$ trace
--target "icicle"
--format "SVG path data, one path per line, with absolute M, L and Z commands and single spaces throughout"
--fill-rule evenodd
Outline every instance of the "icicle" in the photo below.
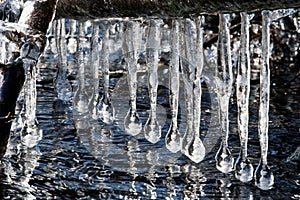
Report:
M 203 66 L 203 38 L 202 21 L 202 17 L 199 17 L 195 22 L 189 19 L 186 20 L 186 24 L 185 30 L 187 31 L 185 35 L 185 51 L 187 60 L 192 63 L 188 63 L 188 71 L 184 78 L 185 88 L 186 93 L 187 111 L 187 128 L 184 136 L 182 140 L 182 152 L 193 161 L 198 163 L 204 159 L 205 153 L 205 148 L 200 138 L 200 128 L 201 106 L 201 88 L 200 77 L 202 72 Z
M 149 30 L 149 34 L 147 40 L 146 58 L 148 70 L 148 83 L 150 102 L 150 114 L 148 119 L 144 127 L 144 130 L 145 138 L 152 143 L 156 143 L 160 140 L 161 136 L 161 128 L 158 123 L 156 116 L 156 104 L 157 96 L 158 78 L 157 69 L 158 71 L 159 56 L 159 52 L 158 52 L 160 45 L 160 24 L 155 20 L 150 20 Z
M 272 188 L 274 183 L 274 177 L 267 163 L 268 141 L 268 129 L 269 115 L 268 117 L 269 109 L 270 83 L 270 70 L 269 66 L 270 48 L 270 35 L 271 11 L 262 11 L 262 64 L 260 70 L 260 96 L 259 119 L 259 136 L 261 152 L 261 158 L 259 164 L 256 169 L 255 174 L 255 183 L 257 187 L 264 190 L 268 190 Z
M 175 153 L 181 150 L 180 143 L 181 136 L 178 130 L 177 120 L 178 110 L 179 88 L 179 57 L 180 41 L 179 34 L 180 36 L 179 24 L 179 20 L 174 19 L 172 24 L 171 43 L 171 48 L 172 56 L 170 65 L 169 69 L 170 77 L 169 75 L 170 83 L 170 104 L 172 116 L 172 120 L 171 125 L 165 138 L 165 141 L 167 149 L 174 153 Z
M 130 108 L 124 120 L 124 125 L 126 132 L 127 132 L 132 135 L 137 135 L 141 132 L 142 128 L 142 124 L 139 118 L 136 107 L 136 103 L 137 81 L 137 72 L 138 52 L 139 44 L 141 40 L 141 33 L 140 26 L 139 22 L 135 21 L 129 21 L 127 24 L 127 29 L 124 34 L 123 49 L 123 53 L 127 56 L 126 60 L 127 62 L 128 76 L 128 80 L 130 96 Z
M 72 94 L 72 89 L 70 84 L 67 78 L 67 51 L 66 40 L 65 19 L 61 19 L 57 21 L 55 35 L 56 33 L 56 44 L 58 56 L 58 69 L 57 76 L 55 82 L 56 88 L 58 95 L 58 99 L 62 100 L 65 103 L 69 102 L 71 98 Z
M 196 22 L 197 39 L 196 41 L 195 62 L 196 60 L 195 67 L 195 77 L 193 83 L 193 130 L 195 134 L 194 138 L 190 145 L 189 150 L 189 152 L 193 158 L 190 158 L 195 162 L 199 162 L 203 160 L 205 155 L 205 148 L 200 138 L 200 132 L 201 110 L 201 99 L 202 93 L 200 77 L 201 77 L 203 68 L 203 30 L 202 25 L 204 21 L 204 18 L 200 17 L 199 17 Z
M 36 126 L 36 70 L 35 66 L 39 56 L 39 49 L 37 45 L 31 41 L 27 41 L 22 47 L 21 56 L 23 59 L 24 65 L 23 65 L 26 73 L 26 77 L 24 85 L 24 90 L 25 118 L 25 122 L 27 126 L 27 132 L 31 132 L 31 130 L 34 130 Z
M 77 83 L 78 83 L 76 92 L 75 93 L 73 98 L 74 108 L 75 113 L 79 116 L 84 116 L 89 112 L 88 107 L 88 96 L 85 90 L 85 62 L 84 57 L 85 51 L 84 47 L 86 40 L 83 28 L 83 23 L 79 23 L 79 28 L 78 45 L 77 43 L 78 49 L 77 51 L 78 55 L 78 66 Z
M 114 109 L 111 103 L 110 97 L 109 94 L 109 46 L 109 24 L 102 24 L 103 26 L 103 30 L 102 49 L 101 54 L 102 52 L 101 59 L 101 65 L 102 77 L 104 80 L 104 89 L 103 96 L 99 97 L 99 101 L 97 105 L 98 116 L 100 121 L 102 121 L 107 124 L 111 124 L 113 122 L 114 118 Z
M 92 28 L 93 28 L 92 36 L 91 41 L 91 46 L 90 63 L 90 67 L 91 79 L 90 83 L 92 88 L 92 92 L 91 97 L 89 103 L 89 110 L 92 118 L 94 119 L 98 119 L 97 112 L 97 102 L 99 95 L 98 96 L 99 90 L 98 91 L 99 83 L 99 69 L 100 57 L 99 53 L 100 51 L 100 47 L 99 42 L 100 44 L 99 35 L 99 24 L 93 24 Z
M 228 116 L 229 102 L 232 90 L 233 75 L 232 71 L 232 67 L 230 35 L 230 14 L 219 14 L 219 29 L 218 52 L 218 67 L 216 80 L 217 84 L 218 92 L 218 97 L 220 109 L 220 119 L 221 127 L 222 141 L 219 149 L 215 157 L 216 161 L 216 165 L 217 169 L 224 173 L 229 173 L 227 172 L 233 171 L 234 160 L 228 147 L 228 146 L 229 122 Z
M 248 113 L 249 105 L 250 83 L 250 62 L 249 39 L 249 28 L 250 24 L 249 19 L 249 15 L 245 12 L 241 12 L 241 24 L 240 55 L 238 68 L 236 92 L 237 92 L 238 117 L 238 127 L 240 139 L 241 147 L 239 156 L 236 161 L 235 166 L 235 174 L 236 178 L 237 178 L 243 182 L 247 182 L 252 180 L 253 176 L 253 167 L 250 161 L 247 157 L 248 130 L 249 112 Z

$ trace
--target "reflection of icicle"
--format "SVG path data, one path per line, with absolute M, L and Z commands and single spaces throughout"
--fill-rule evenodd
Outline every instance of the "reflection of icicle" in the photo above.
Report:
M 72 91 L 71 85 L 70 84 L 67 78 L 67 53 L 66 40 L 65 35 L 66 37 L 65 23 L 65 19 L 59 19 L 56 24 L 58 26 L 54 27 L 56 28 L 55 35 L 56 33 L 56 44 L 58 56 L 58 69 L 57 76 L 55 82 L 56 87 L 58 95 L 58 99 L 62 100 L 65 103 L 69 102 L 72 95 L 71 91 Z
M 147 191 L 150 195 L 151 197 L 148 199 L 157 199 L 157 191 L 156 193 L 157 188 L 155 184 L 156 179 L 157 175 L 156 171 L 155 173 L 155 168 L 160 158 L 159 157 L 159 153 L 157 150 L 153 149 L 154 150 L 148 150 L 146 154 L 146 161 L 149 165 L 150 166 L 147 173 L 146 173 L 145 177 L 147 178 L 148 182 L 146 185 L 147 189 Z
M 84 47 L 86 40 L 83 28 L 83 23 L 79 23 L 79 29 L 78 48 L 78 66 L 77 83 L 78 83 L 76 92 L 75 92 L 73 100 L 74 106 L 74 110 L 77 115 L 81 115 L 83 116 L 87 114 L 88 112 L 88 97 L 85 90 L 85 61 L 84 57 L 85 51 Z
M 157 74 L 159 58 L 159 54 L 158 49 L 160 45 L 160 24 L 159 24 L 154 20 L 150 20 L 149 33 L 147 41 L 147 61 L 148 73 L 149 73 L 148 77 L 150 104 L 150 114 L 148 119 L 144 127 L 144 130 L 145 138 L 152 143 L 154 143 L 158 142 L 161 136 L 161 128 L 157 122 L 156 113 L 157 88 L 158 86 L 158 74 Z
M 221 145 L 216 155 L 216 165 L 217 169 L 224 173 L 227 173 L 233 170 L 233 164 L 234 160 L 229 150 L 227 140 L 228 142 L 229 126 L 228 112 L 229 106 L 229 102 L 232 90 L 232 85 L 233 79 L 232 68 L 230 36 L 230 14 L 219 14 L 219 25 L 218 58 L 218 70 L 217 72 L 219 76 L 216 77 L 217 81 L 218 95 L 220 110 L 220 116 L 221 128 L 222 140 Z
M 197 163 L 203 160 L 205 153 L 205 148 L 200 138 L 200 130 L 201 104 L 201 88 L 200 77 L 202 72 L 203 66 L 203 38 L 202 21 L 202 17 L 199 17 L 195 22 L 191 20 L 186 20 L 186 25 L 185 29 L 187 32 L 185 35 L 185 51 L 187 59 L 192 63 L 188 63 L 188 72 L 184 77 L 185 89 L 186 93 L 187 111 L 187 127 L 186 132 L 182 140 L 182 149 L 183 153 L 187 156 L 193 161 Z
M 103 28 L 102 50 L 101 61 L 101 65 L 102 77 L 104 80 L 104 87 L 103 96 L 99 97 L 99 101 L 97 105 L 98 116 L 100 120 L 107 124 L 111 124 L 113 122 L 114 118 L 114 109 L 111 103 L 111 102 L 109 94 L 109 52 L 110 54 L 109 47 L 109 24 L 102 24 Z
M 133 21 L 129 21 L 127 24 L 127 29 L 124 34 L 123 52 L 127 55 L 126 61 L 127 61 L 128 76 L 128 80 L 130 95 L 130 108 L 125 118 L 124 123 L 125 129 L 129 134 L 133 135 L 137 135 L 141 132 L 142 128 L 142 124 L 139 118 L 136 107 L 136 103 L 137 81 L 137 70 L 138 52 L 139 44 L 141 40 L 141 33 L 140 26 L 139 22 Z
M 26 136 L 22 138 L 22 145 L 16 145 L 15 141 L 11 140 L 9 143 L 7 152 L 8 158 L 12 158 L 18 161 L 18 165 L 11 165 L 12 161 L 11 160 L 7 163 L 3 162 L 6 166 L 3 174 L 0 174 L 6 176 L 7 180 L 4 182 L 7 182 L 22 190 L 22 198 L 27 199 L 36 199 L 33 195 L 35 188 L 29 183 L 32 178 L 35 169 L 39 164 L 39 159 L 41 154 L 38 147 L 36 146 L 42 138 L 42 130 L 37 130 L 37 127 L 32 129 L 31 134 L 27 134 Z M 1 176 L 1 182 L 5 180 Z
M 179 36 L 180 32 L 179 27 L 179 20 L 173 20 L 172 28 L 171 41 L 171 50 L 172 54 L 171 63 L 169 69 L 170 77 L 169 75 L 170 83 L 170 103 L 172 116 L 172 120 L 171 125 L 165 138 L 166 146 L 171 152 L 175 153 L 179 151 L 180 151 L 181 147 L 180 146 L 180 138 L 181 136 L 178 130 L 177 120 L 178 110 L 179 87 L 179 47 L 180 49 Z
M 176 185 L 175 178 L 177 178 L 177 176 L 182 175 L 175 169 L 179 168 L 179 166 L 175 164 L 171 164 L 167 166 L 166 167 L 166 171 L 168 175 L 165 180 L 165 184 L 167 189 L 167 192 L 166 199 L 176 199 L 177 193 L 178 192 L 175 186 Z
M 269 109 L 270 82 L 270 70 L 269 66 L 270 48 L 270 35 L 271 11 L 262 11 L 262 64 L 260 70 L 260 96 L 259 119 L 259 136 L 261 152 L 261 159 L 259 164 L 255 172 L 255 183 L 260 189 L 267 190 L 272 188 L 274 183 L 274 177 L 267 163 L 268 139 L 268 129 L 269 115 L 268 117 Z
M 238 126 L 240 138 L 241 147 L 239 156 L 235 164 L 235 176 L 243 182 L 247 182 L 252 180 L 253 176 L 253 167 L 248 158 L 247 157 L 248 130 L 249 112 L 248 113 L 249 106 L 250 80 L 250 63 L 249 40 L 249 15 L 245 12 L 241 12 L 241 37 L 240 56 L 238 68 L 237 81 L 237 94 L 238 116 Z
M 203 192 L 202 183 L 206 181 L 206 179 L 200 170 L 197 166 L 189 165 L 191 164 L 186 164 L 183 168 L 182 170 L 185 177 L 185 185 L 182 192 L 183 196 L 182 200 L 183 199 L 198 199 L 198 197 L 203 195 Z

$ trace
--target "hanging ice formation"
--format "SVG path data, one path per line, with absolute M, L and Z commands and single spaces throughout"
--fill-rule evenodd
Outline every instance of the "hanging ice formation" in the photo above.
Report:
M 87 40 L 85 36 L 84 29 L 84 23 L 79 23 L 77 40 L 77 44 L 78 50 L 77 49 L 78 56 L 77 60 L 78 60 L 77 88 L 74 95 L 73 99 L 74 111 L 77 116 L 84 116 L 89 112 L 88 107 L 88 96 L 85 89 L 85 66 L 86 68 L 85 61 L 85 53 L 86 55 L 85 46 Z
M 270 87 L 270 68 L 269 64 L 270 52 L 270 29 L 271 17 L 272 11 L 262 11 L 262 64 L 260 68 L 260 95 L 259 118 L 259 137 L 261 152 L 261 158 L 258 166 L 255 171 L 255 182 L 256 186 L 264 190 L 268 190 L 272 188 L 274 183 L 274 177 L 267 163 L 268 141 L 268 131 L 269 115 L 268 117 L 269 109 Z
M 25 80 L 23 90 L 24 100 L 23 109 L 20 114 L 23 118 L 22 123 L 22 127 L 26 134 L 21 135 L 22 143 L 30 148 L 34 147 L 39 140 L 40 140 L 41 136 L 37 130 L 36 107 L 36 100 L 37 95 L 36 90 L 36 77 L 37 75 L 35 67 L 39 56 L 39 49 L 37 45 L 32 41 L 27 41 L 23 46 L 21 50 L 21 55 L 23 63 L 23 66 L 25 70 Z
M 124 125 L 126 132 L 132 135 L 137 135 L 141 132 L 142 128 L 142 124 L 139 118 L 137 111 L 136 103 L 137 83 L 137 74 L 138 56 L 138 52 L 141 39 L 141 32 L 140 23 L 137 21 L 129 21 L 127 24 L 126 30 L 124 34 L 123 51 L 126 57 L 127 68 L 128 72 L 128 81 L 130 96 L 130 108 L 124 120 Z
M 185 91 L 185 96 L 187 112 L 187 126 L 186 131 L 183 137 L 181 142 L 182 152 L 194 162 L 198 163 L 204 159 L 205 153 L 205 148 L 200 138 L 200 128 L 201 106 L 201 88 L 200 77 L 202 72 L 203 66 L 203 42 L 202 17 L 200 17 L 195 20 L 187 19 L 185 21 L 184 27 L 186 31 L 183 37 L 185 44 L 182 55 L 185 55 L 189 63 L 188 62 L 187 66 L 182 65 L 182 67 L 186 67 L 188 69 L 183 69 L 183 76 Z
M 171 61 L 169 69 L 170 89 L 170 98 L 169 96 L 171 111 L 172 121 L 169 129 L 167 134 L 165 138 L 165 141 L 167 149 L 174 153 L 175 153 L 181 150 L 180 142 L 181 140 L 181 135 L 178 129 L 178 125 L 177 121 L 178 113 L 179 90 L 180 79 L 179 78 L 179 60 L 180 38 L 179 39 L 180 32 L 180 21 L 175 19 L 174 19 L 172 23 L 171 36 Z
M 249 16 L 246 12 L 241 12 L 241 25 L 240 48 L 240 52 L 238 70 L 236 84 L 236 90 L 238 110 L 238 127 L 240 139 L 240 144 L 241 144 L 239 157 L 237 159 L 235 165 L 235 175 L 240 181 L 245 182 L 251 181 L 253 177 L 253 167 L 250 161 L 247 157 L 248 130 L 249 112 L 248 113 L 249 105 L 250 83 L 250 71 L 251 73 L 250 64 L 249 36 L 250 21 Z
M 201 97 L 202 92 L 200 78 L 203 66 L 203 18 L 199 17 L 194 20 L 190 19 L 176 19 L 172 20 L 171 37 L 171 57 L 169 69 L 170 90 L 171 124 L 165 139 L 166 146 L 170 151 L 175 153 L 181 150 L 188 158 L 197 163 L 203 160 L 205 153 L 204 145 L 200 137 Z M 58 98 L 65 102 L 71 101 L 71 88 L 67 78 L 67 51 L 71 58 L 76 54 L 78 62 L 78 86 L 73 99 L 75 115 L 84 116 L 90 111 L 89 107 L 94 109 L 98 91 L 94 90 L 91 99 L 86 92 L 85 77 L 87 68 L 86 61 L 87 53 L 85 48 L 88 44 L 84 23 L 79 23 L 78 33 L 76 29 L 76 22 L 70 20 L 69 38 L 66 38 L 65 19 L 56 20 L 55 32 L 56 46 L 59 57 L 58 63 L 59 68 L 56 80 L 56 88 L 58 92 Z M 215 157 L 217 169 L 224 173 L 232 172 L 234 168 L 234 160 L 228 147 L 229 121 L 228 117 L 229 109 L 229 102 L 232 91 L 233 80 L 230 33 L 230 14 L 219 14 L 218 62 L 216 78 L 217 92 L 220 109 L 220 120 L 222 139 L 220 147 Z M 240 152 L 235 164 L 235 177 L 243 182 L 250 182 L 253 177 L 253 167 L 247 156 L 250 80 L 250 66 L 249 33 L 250 19 L 247 13 L 241 12 L 241 26 L 240 49 L 236 88 L 238 115 L 238 127 L 240 139 Z M 254 176 L 256 186 L 264 190 L 272 189 L 274 182 L 274 177 L 267 163 L 268 141 L 268 121 L 270 86 L 270 68 L 269 64 L 270 50 L 270 22 L 275 17 L 281 17 L 290 13 L 294 13 L 294 9 L 283 12 L 262 11 L 262 62 L 260 70 L 260 96 L 259 119 L 259 136 L 261 152 L 261 158 L 258 166 L 255 171 Z M 140 134 L 142 130 L 142 125 L 137 112 L 137 70 L 139 65 L 138 60 L 142 42 L 141 25 L 139 21 L 131 20 L 126 23 L 122 46 L 128 73 L 127 73 L 130 96 L 130 108 L 124 120 L 125 131 L 134 136 Z M 158 68 L 160 52 L 161 32 L 161 21 L 152 19 L 148 28 L 148 36 L 146 46 L 146 60 L 148 72 L 148 85 L 150 101 L 150 110 L 149 117 L 144 127 L 145 138 L 152 143 L 157 143 L 161 138 L 161 128 L 156 117 L 158 78 L 159 80 Z M 93 78 L 93 88 L 98 88 L 98 68 L 96 64 L 100 63 L 104 86 L 103 96 L 98 99 L 97 110 L 97 117 L 106 124 L 111 124 L 114 119 L 114 109 L 111 103 L 109 92 L 109 66 L 110 44 L 109 31 L 110 25 L 107 21 L 100 25 L 103 31 L 103 37 L 101 43 L 101 56 L 95 54 L 100 52 L 99 39 L 99 23 L 93 27 L 92 42 L 90 57 L 92 61 L 90 71 Z M 26 73 L 24 92 L 26 125 L 29 132 L 36 128 L 36 119 L 35 115 L 36 103 L 36 70 L 35 66 L 38 59 L 39 49 L 35 42 L 27 41 L 23 46 L 21 53 Z M 178 110 L 180 75 L 179 69 L 181 66 L 184 85 L 187 119 L 187 127 L 184 135 L 179 134 L 178 121 Z M 1 41 L 0 48 L 6 52 L 8 47 L 6 41 Z M 0 61 L 4 63 L 9 56 L 1 53 Z
M 114 109 L 111 103 L 109 92 L 109 45 L 109 31 L 110 23 L 106 24 L 102 24 L 103 29 L 103 33 L 101 57 L 101 67 L 102 77 L 104 80 L 104 89 L 102 97 L 99 97 L 99 101 L 97 105 L 98 116 L 100 121 L 102 121 L 107 124 L 111 124 L 113 122 L 114 118 Z
M 216 165 L 217 169 L 224 173 L 227 173 L 233 171 L 234 160 L 228 147 L 229 122 L 228 116 L 229 108 L 229 102 L 232 91 L 233 75 L 232 71 L 232 67 L 230 35 L 230 14 L 219 14 L 219 29 L 218 52 L 218 63 L 216 80 L 217 84 L 218 92 L 218 96 L 220 111 L 220 121 L 221 127 L 222 141 L 219 149 L 215 157 L 216 161 Z
M 55 35 L 57 52 L 58 56 L 58 69 L 56 78 L 55 83 L 56 88 L 58 97 L 58 99 L 62 100 L 65 104 L 71 100 L 72 93 L 72 89 L 70 84 L 67 78 L 68 71 L 67 66 L 67 53 L 66 36 L 65 19 L 59 19 L 61 20 L 57 20 L 54 24 L 55 32 L 54 30 Z
M 150 102 L 150 112 L 149 117 L 144 127 L 144 133 L 145 137 L 148 141 L 152 143 L 156 143 L 160 140 L 161 136 L 161 127 L 158 123 L 156 115 L 156 104 L 157 96 L 158 78 L 157 69 L 158 71 L 159 58 L 160 36 L 160 31 L 161 33 L 160 27 L 161 23 L 156 20 L 150 20 L 149 31 L 147 41 L 146 54 L 146 59 L 148 70 L 148 83 Z
M 98 113 L 97 107 L 97 103 L 99 96 L 99 88 L 98 90 L 99 82 L 99 72 L 100 54 L 99 56 L 100 48 L 99 29 L 99 24 L 95 23 L 92 26 L 91 46 L 90 47 L 91 50 L 90 55 L 90 76 L 91 74 L 90 80 L 91 92 L 91 96 L 89 100 L 89 108 L 90 114 L 93 119 L 98 119 L 97 113 Z

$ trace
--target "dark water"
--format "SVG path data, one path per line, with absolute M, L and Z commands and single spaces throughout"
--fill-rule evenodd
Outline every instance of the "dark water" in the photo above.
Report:
M 215 142 L 202 162 L 197 165 L 183 155 L 164 153 L 163 140 L 153 146 L 141 137 L 133 137 L 126 135 L 120 126 L 122 116 L 116 111 L 117 115 L 115 124 L 110 126 L 103 126 L 93 129 L 93 123 L 99 123 L 91 121 L 87 131 L 76 130 L 74 120 L 72 103 L 64 104 L 57 99 L 57 94 L 53 84 L 56 71 L 56 62 L 47 57 L 47 64 L 41 65 L 37 86 L 37 119 L 39 123 L 38 129 L 41 136 L 29 141 L 36 144 L 25 143 L 26 133 L 19 131 L 12 132 L 10 146 L 7 155 L 1 162 L 0 187 L 0 199 L 7 199 L 153 199 L 300 199 L 300 176 L 299 163 L 286 162 L 288 158 L 300 144 L 300 138 L 299 77 L 287 85 L 285 81 L 290 79 L 286 73 L 273 71 L 271 92 L 269 142 L 269 165 L 275 176 L 274 188 L 268 191 L 263 191 L 254 186 L 254 181 L 243 183 L 234 178 L 234 173 L 223 174 L 216 169 L 214 156 L 219 146 L 220 138 L 218 132 L 211 138 Z M 252 84 L 250 103 L 250 114 L 248 155 L 254 166 L 258 165 L 260 154 L 257 125 L 258 115 L 259 80 L 253 79 Z M 230 107 L 230 128 L 229 145 L 234 157 L 237 158 L 239 151 L 239 139 L 236 118 L 236 101 L 233 96 Z M 203 138 L 209 129 L 211 119 L 215 117 L 209 109 L 212 104 L 209 90 L 205 88 L 203 94 L 203 109 L 201 127 Z M 149 101 L 145 85 L 138 91 L 138 109 L 141 119 L 144 125 L 148 117 Z M 160 85 L 158 102 L 162 111 L 169 113 L 168 90 Z M 111 92 L 120 95 L 124 90 L 118 86 L 124 80 L 125 75 L 121 73 L 111 77 Z M 116 104 L 116 110 L 128 108 L 128 99 L 119 99 L 117 95 L 111 97 Z M 167 132 L 170 121 L 170 114 L 168 114 L 163 129 L 163 136 Z M 69 80 L 73 83 L 74 76 L 70 76 Z M 100 89 L 104 85 L 100 79 Z M 182 108 L 182 116 L 184 119 L 184 108 Z M 279 63 L 279 69 L 283 68 Z

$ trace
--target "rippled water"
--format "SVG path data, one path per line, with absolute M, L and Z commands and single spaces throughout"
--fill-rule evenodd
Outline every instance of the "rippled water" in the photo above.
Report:
M 0 199 L 44 199 L 49 198 L 70 199 L 221 199 L 254 198 L 271 199 L 300 198 L 300 178 L 299 165 L 287 162 L 287 158 L 300 145 L 299 90 L 299 80 L 294 81 L 291 85 L 285 86 L 286 74 L 273 72 L 270 112 L 269 151 L 268 160 L 275 177 L 275 184 L 273 189 L 269 191 L 263 191 L 254 186 L 254 181 L 246 184 L 236 180 L 233 173 L 223 174 L 216 169 L 214 156 L 219 146 L 220 139 L 220 133 L 212 133 L 219 130 L 213 119 L 216 119 L 214 104 L 216 96 L 207 87 L 207 80 L 203 81 L 202 112 L 201 130 L 206 146 L 209 142 L 210 148 L 204 160 L 197 165 L 181 153 L 171 154 L 165 147 L 163 139 L 156 144 L 151 144 L 141 136 L 135 137 L 125 134 L 122 123 L 129 106 L 127 75 L 124 71 L 112 73 L 110 79 L 110 86 L 111 98 L 116 110 L 115 124 L 107 125 L 101 124 L 96 120 L 89 119 L 81 121 L 73 117 L 74 112 L 72 103 L 65 104 L 57 99 L 57 92 L 53 81 L 57 71 L 57 56 L 50 53 L 44 55 L 39 66 L 39 75 L 37 79 L 37 119 L 39 123 L 37 134 L 33 136 L 19 130 L 12 133 L 7 154 L 1 163 L 0 184 Z M 255 78 L 251 81 L 250 114 L 248 156 L 256 168 L 260 157 L 257 122 L 259 91 L 259 81 Z M 168 130 L 171 120 L 169 100 L 169 91 L 163 83 L 158 88 L 158 113 L 162 116 L 159 120 L 163 125 L 162 132 L 163 138 Z M 148 119 L 149 101 L 145 71 L 141 70 L 138 74 L 139 90 L 138 88 L 137 107 L 143 126 Z M 229 148 L 236 159 L 239 152 L 239 140 L 236 118 L 236 100 L 233 96 L 230 105 L 230 123 Z M 181 128 L 185 129 L 185 108 L 183 104 L 179 111 L 182 119 L 179 119 Z M 68 78 L 74 89 L 76 85 L 75 74 L 70 74 Z M 167 70 L 165 65 L 161 65 L 159 74 L 164 78 L 164 74 Z M 99 82 L 100 94 L 103 88 L 103 82 L 101 78 Z

